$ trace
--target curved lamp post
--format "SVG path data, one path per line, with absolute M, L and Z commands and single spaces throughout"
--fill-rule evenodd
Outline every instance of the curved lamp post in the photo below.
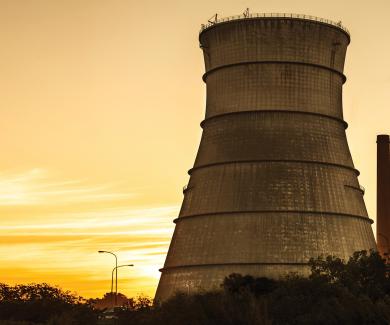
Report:
M 116 278 L 115 295 L 115 306 L 117 303 L 117 266 L 118 268 L 117 261 L 117 256 L 113 252 L 100 250 L 99 249 L 98 253 L 107 253 L 113 255 L 115 258 L 115 268 L 114 268 L 116 271 Z M 113 278 L 112 276 L 111 287 L 111 296 L 113 292 Z
M 114 270 L 115 272 L 116 270 L 116 281 L 117 279 L 117 269 L 121 267 L 130 267 L 134 266 L 133 264 L 129 264 L 127 265 L 123 265 L 115 266 L 112 271 L 112 279 L 111 283 L 113 283 Z M 117 305 L 117 293 L 116 291 L 115 300 L 115 305 Z M 111 286 L 111 290 L 112 292 L 112 288 Z M 117 288 L 117 287 L 116 285 L 116 290 Z M 117 282 L 115 283 L 117 284 Z

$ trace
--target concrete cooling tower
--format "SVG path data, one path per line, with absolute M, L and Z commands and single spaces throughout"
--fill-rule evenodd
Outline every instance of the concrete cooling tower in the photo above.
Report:
M 194 165 L 189 171 L 190 180 L 184 191 L 184 199 L 164 266 L 156 295 L 156 300 L 163 301 L 178 291 L 193 293 L 200 290 L 218 289 L 226 275 L 236 273 L 277 278 L 291 272 L 308 273 L 307 261 L 312 257 L 331 254 L 347 259 L 356 250 L 377 249 L 363 197 L 364 191 L 358 181 L 359 172 L 354 166 L 349 149 L 345 131 L 347 124 L 343 119 L 342 88 L 346 78 L 343 72 L 346 50 L 350 40 L 349 32 L 338 23 L 309 16 L 284 14 L 276 15 L 253 14 L 217 20 L 202 27 L 199 38 L 205 61 L 205 72 L 203 79 L 207 87 L 206 117 L 201 123 L 203 134 Z

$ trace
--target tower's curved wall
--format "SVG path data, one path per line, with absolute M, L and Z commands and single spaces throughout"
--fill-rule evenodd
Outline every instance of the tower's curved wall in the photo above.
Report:
M 207 87 L 206 117 L 202 123 L 203 135 L 194 166 L 190 171 L 190 181 L 184 193 L 183 202 L 156 295 L 156 300 L 164 300 L 177 291 L 191 292 L 218 288 L 224 277 L 234 272 L 276 278 L 290 272 L 306 273 L 308 259 L 330 253 L 347 259 L 356 250 L 376 248 L 375 241 L 357 177 L 358 173 L 353 164 L 346 138 L 342 107 L 342 86 L 345 81 L 343 70 L 349 35 L 340 28 L 319 22 L 292 18 L 255 18 L 237 20 L 214 25 L 200 33 L 200 42 L 204 53 L 206 72 L 203 77 Z

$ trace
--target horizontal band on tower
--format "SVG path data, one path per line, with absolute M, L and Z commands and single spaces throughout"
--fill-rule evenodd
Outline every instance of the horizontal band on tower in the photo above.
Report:
M 355 168 L 349 166 L 333 163 L 317 161 L 297 160 L 283 160 L 264 159 L 260 160 L 243 160 L 229 161 L 206 164 L 194 167 L 188 170 L 188 174 L 191 175 L 193 171 L 210 167 L 221 165 L 237 164 L 244 163 L 265 163 L 269 162 L 274 163 L 296 163 L 313 164 L 317 164 L 330 166 L 335 167 L 351 170 L 352 171 L 358 176 L 360 175 L 360 171 Z
M 318 214 L 333 215 L 353 218 L 362 219 L 369 222 L 371 225 L 375 222 L 368 217 L 343 213 L 333 212 L 315 211 L 293 210 L 254 210 L 250 211 L 246 211 L 236 211 L 214 212 L 204 213 L 188 215 L 181 216 L 173 220 L 174 223 L 187 219 L 201 217 L 214 216 L 228 214 L 248 214 L 263 213 L 261 214 L 268 213 L 276 213 L 280 214 L 284 213 L 311 214 Z
M 348 188 L 352 188 L 351 189 L 361 192 L 364 196 L 365 192 L 364 188 L 360 187 L 357 187 L 345 184 L 344 186 Z
M 270 113 L 282 113 L 299 114 L 310 115 L 325 118 L 331 119 L 343 124 L 345 129 L 349 128 L 348 127 L 348 123 L 342 119 L 337 117 L 332 116 L 320 113 L 303 111 L 287 110 L 278 110 L 274 109 L 272 110 L 269 109 L 265 110 L 250 110 L 236 111 L 219 114 L 206 118 L 200 123 L 201 128 L 204 128 L 205 124 L 210 121 L 213 120 L 224 117 L 239 114 L 247 114 Z
M 231 67 L 243 65 L 258 64 L 284 64 L 301 65 L 313 67 L 326 70 L 334 73 L 340 76 L 344 85 L 347 79 L 345 75 L 339 71 L 330 67 L 318 64 L 312 63 L 303 62 L 295 61 L 284 61 L 266 60 L 264 61 L 247 61 L 227 64 L 218 66 L 213 68 L 209 70 L 205 73 L 203 74 L 202 79 L 207 84 L 206 80 L 209 75 L 214 72 L 225 68 L 229 68 Z
M 210 267 L 231 266 L 247 266 L 266 265 L 273 265 L 271 266 L 280 265 L 291 265 L 304 266 L 308 265 L 308 262 L 290 262 L 292 263 L 286 262 L 251 262 L 246 263 L 244 262 L 239 262 L 235 263 L 226 263 L 204 264 L 198 264 L 182 265 L 165 267 L 158 270 L 161 272 L 172 269 L 184 268 L 195 267 Z

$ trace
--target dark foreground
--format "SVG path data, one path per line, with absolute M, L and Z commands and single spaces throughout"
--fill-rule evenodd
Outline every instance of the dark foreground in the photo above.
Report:
M 86 300 L 57 288 L 44 284 L 11 287 L 0 283 L 0 324 L 19 325 L 26 324 L 57 324 L 61 325 L 74 324 L 167 324 L 171 325 L 212 324 L 365 324 L 390 324 L 390 280 L 385 261 L 375 252 L 368 253 L 363 251 L 355 253 L 347 263 L 335 257 L 320 258 L 310 261 L 311 273 L 309 279 L 292 275 L 277 281 L 265 278 L 256 278 L 234 274 L 225 279 L 220 291 L 189 295 L 179 294 L 162 304 L 153 305 L 151 300 L 146 298 L 127 299 L 123 303 L 124 307 L 118 308 L 113 312 L 96 309 L 100 299 Z

